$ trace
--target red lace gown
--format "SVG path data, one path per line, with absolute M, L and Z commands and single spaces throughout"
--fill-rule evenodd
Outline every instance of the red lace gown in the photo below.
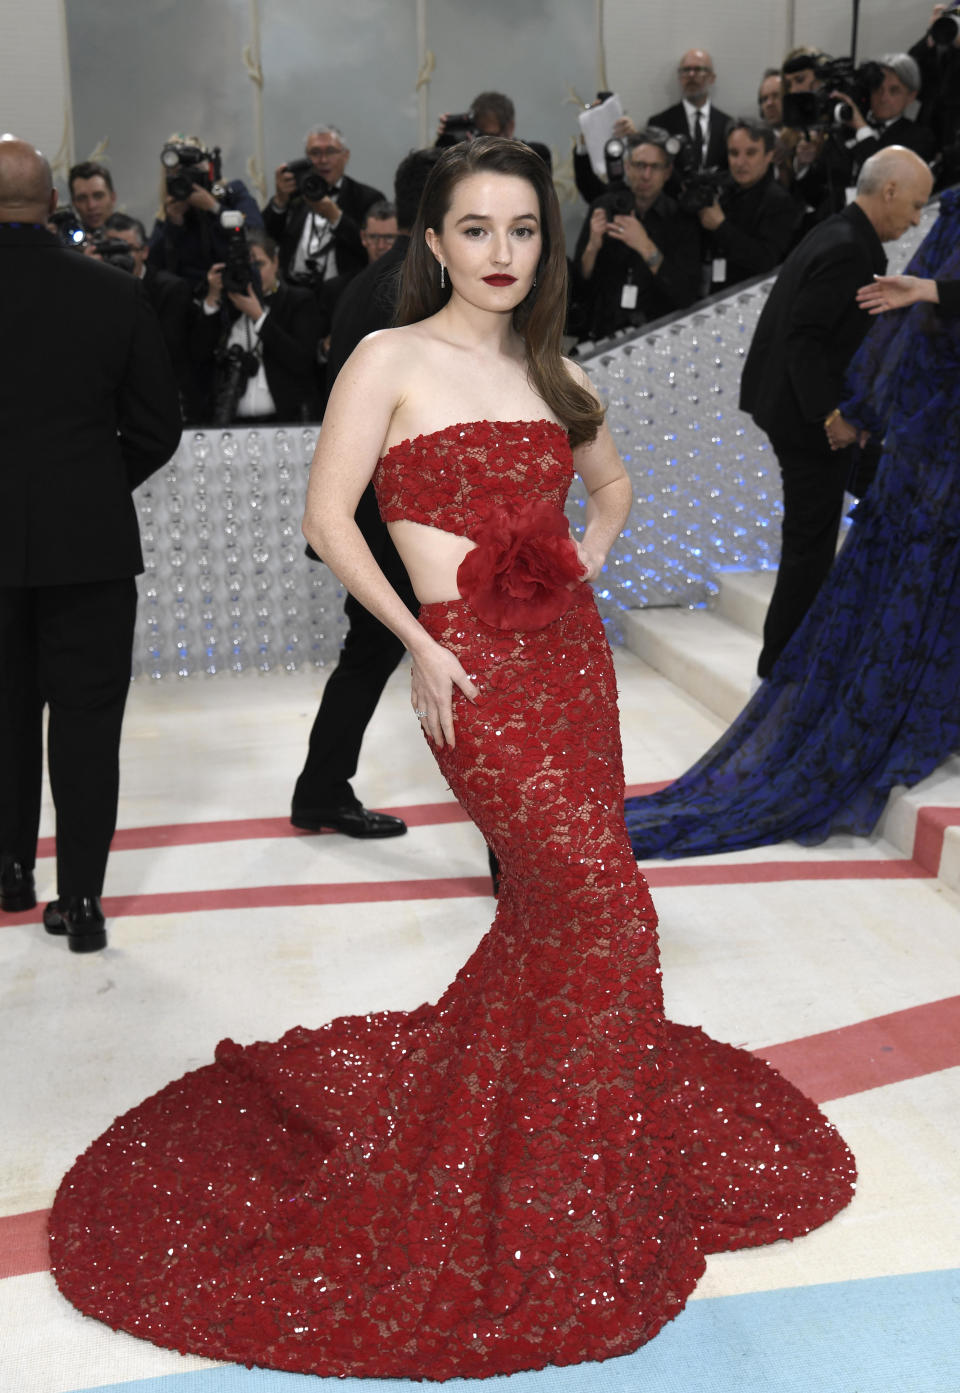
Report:
M 443 775 L 501 860 L 502 886 L 493 927 L 438 1003 L 291 1029 L 279 1042 L 218 1046 L 215 1063 L 188 1074 L 122 1117 L 80 1157 L 61 1185 L 50 1219 L 53 1271 L 62 1290 L 81 1311 L 159 1344 L 218 1359 L 319 1374 L 445 1379 L 597 1360 L 633 1351 L 679 1312 L 703 1270 L 705 1253 L 795 1237 L 822 1223 L 851 1200 L 853 1157 L 815 1105 L 754 1056 L 664 1019 L 653 906 L 626 837 L 615 681 L 608 646 L 588 585 L 569 583 L 570 547 L 555 524 L 573 474 L 569 444 L 558 425 L 540 421 L 457 425 L 391 448 L 375 478 L 384 518 L 412 518 L 479 541 L 460 577 L 461 601 L 424 605 L 420 620 L 460 658 L 482 692 L 476 705 L 455 696 L 456 748 L 434 751 Z

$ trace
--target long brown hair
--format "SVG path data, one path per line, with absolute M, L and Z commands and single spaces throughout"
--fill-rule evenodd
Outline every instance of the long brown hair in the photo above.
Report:
M 499 137 L 483 137 L 445 149 L 428 177 L 403 265 L 396 325 L 418 322 L 438 312 L 450 300 L 450 287 L 440 288 L 437 261 L 426 243 L 425 232 L 428 228 L 440 233 L 456 186 L 470 174 L 492 172 L 521 178 L 533 185 L 539 204 L 542 244 L 535 285 L 513 312 L 514 327 L 524 340 L 529 378 L 536 391 L 568 431 L 573 446 L 593 440 L 603 419 L 603 410 L 591 393 L 572 378 L 562 359 L 561 348 L 567 302 L 567 267 L 560 209 L 549 170 L 540 156 L 520 141 Z

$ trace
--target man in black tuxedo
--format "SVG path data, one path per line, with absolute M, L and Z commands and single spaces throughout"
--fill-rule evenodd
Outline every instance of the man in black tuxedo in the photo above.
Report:
M 670 134 L 689 138 L 698 169 L 727 167 L 726 130 L 730 116 L 712 105 L 710 95 L 716 76 L 711 56 L 705 50 L 693 49 L 683 54 L 678 66 L 678 75 L 681 91 L 681 101 L 649 118 L 647 125 L 662 128 Z
M 349 594 L 344 605 L 349 627 L 338 663 L 328 679 L 310 735 L 307 758 L 293 793 L 291 820 L 296 827 L 317 832 L 325 828 L 364 838 L 400 835 L 408 830 L 400 818 L 367 809 L 355 796 L 350 781 L 356 773 L 363 736 L 387 682 L 403 656 L 404 647 L 396 636 Z M 400 276 L 421 196 L 430 172 L 443 150 L 437 148 L 412 152 L 400 163 L 395 176 L 396 217 L 399 230 L 391 249 L 358 275 L 344 291 L 334 315 L 328 364 L 330 385 L 356 346 L 368 334 L 392 325 L 399 297 Z M 381 517 L 371 483 L 361 497 L 355 519 L 380 568 L 414 614 L 419 609 L 410 582 Z
M 795 241 L 802 215 L 799 205 L 774 178 L 772 169 L 775 147 L 775 131 L 767 122 L 743 117 L 733 119 L 728 128 L 729 183 L 710 204 L 697 213 L 706 234 L 705 245 L 712 267 L 711 290 L 714 294 L 779 265 Z
M 7 137 L 0 140 L 0 295 L 4 308 L 0 394 L 0 515 L 4 527 L 0 559 L 0 729 L 3 741 L 3 775 L 0 779 L 0 907 L 11 912 L 35 906 L 34 871 L 41 798 L 43 705 L 49 707 L 48 764 L 57 818 L 58 897 L 43 913 L 48 932 L 67 935 L 72 951 L 92 951 L 106 945 L 100 894 L 116 819 L 121 723 L 130 679 L 137 575 L 143 568 L 132 489 L 170 458 L 180 439 L 180 415 L 175 380 L 155 316 L 136 278 L 63 247 L 44 225 L 57 203 L 48 164 L 28 143 Z
M 665 192 L 673 167 L 663 131 L 653 128 L 627 137 L 623 173 L 628 190 L 608 191 L 593 203 L 576 242 L 573 258 L 573 283 L 584 338 L 599 339 L 626 328 L 637 327 L 693 303 L 698 296 L 701 260 L 700 228 L 693 216 L 682 211 Z
M 316 296 L 306 289 L 281 284 L 278 278 L 278 251 L 272 237 L 257 228 L 247 234 L 252 275 L 244 291 L 223 293 L 223 265 L 210 267 L 207 293 L 193 329 L 192 346 L 197 365 L 211 367 L 214 387 L 207 418 L 217 425 L 245 425 L 316 420 L 320 413 L 317 355 L 321 322 L 320 308 Z
M 777 580 L 764 628 L 764 642 L 758 665 L 759 676 L 769 676 L 783 648 L 802 620 L 833 563 L 853 445 L 859 434 L 839 413 L 846 369 L 869 326 L 868 314 L 856 304 L 856 291 L 886 269 L 882 242 L 893 241 L 918 222 L 933 185 L 930 171 L 918 155 L 894 146 L 871 157 L 862 168 L 855 199 L 845 210 L 813 228 L 784 264 L 759 319 L 742 375 L 740 405 L 769 436 L 781 470 L 783 489 L 782 551 Z
M 927 163 L 931 162 L 935 153 L 935 142 L 929 130 L 917 124 L 904 114 L 916 98 L 920 83 L 919 67 L 909 55 L 901 53 L 887 55 L 877 60 L 883 70 L 883 81 L 870 95 L 869 113 L 865 116 L 854 103 L 850 103 L 853 111 L 851 151 L 854 179 L 867 159 L 879 150 L 894 145 L 911 150 Z
M 359 234 L 365 212 L 371 205 L 384 199 L 383 192 L 352 179 L 345 171 L 351 153 L 341 132 L 333 125 L 314 128 L 306 136 L 305 153 L 317 174 L 329 187 L 328 194 L 314 199 L 297 194 L 297 179 L 284 164 L 275 173 L 275 194 L 263 210 L 264 227 L 280 247 L 280 273 L 286 281 L 314 287 L 337 276 L 356 273 L 369 261 Z

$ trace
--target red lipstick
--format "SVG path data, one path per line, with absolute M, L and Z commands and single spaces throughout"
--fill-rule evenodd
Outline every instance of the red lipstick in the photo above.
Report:
M 494 274 L 482 278 L 486 283 L 493 286 L 506 286 L 511 285 L 516 282 L 516 277 L 506 274 Z

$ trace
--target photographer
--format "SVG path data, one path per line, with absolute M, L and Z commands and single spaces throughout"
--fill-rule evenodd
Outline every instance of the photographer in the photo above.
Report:
M 802 209 L 775 180 L 772 168 L 775 145 L 775 130 L 765 122 L 743 117 L 732 120 L 726 129 L 729 177 L 712 203 L 698 211 L 698 218 L 707 235 L 707 247 L 712 265 L 711 290 L 715 292 L 772 269 L 783 260 L 795 240 L 802 218 Z
M 627 138 L 623 186 L 611 188 L 594 202 L 580 232 L 573 259 L 574 288 L 582 320 L 582 338 L 597 339 L 639 325 L 689 305 L 697 298 L 700 272 L 700 237 L 697 223 L 663 192 L 674 166 L 667 149 L 668 137 L 661 129 L 649 128 Z
M 490 135 L 515 138 L 515 105 L 509 96 L 495 91 L 484 91 L 474 98 L 468 111 L 456 114 L 444 113 L 439 117 L 435 147 L 443 148 L 484 135 Z M 549 147 L 538 141 L 523 141 L 537 153 L 548 167 L 552 169 L 552 154 Z
M 85 233 L 96 236 L 100 234 L 107 220 L 115 210 L 117 199 L 110 170 L 103 164 L 92 161 L 85 161 L 72 166 L 67 177 L 71 204 Z
M 280 247 L 280 269 L 286 282 L 315 289 L 334 277 L 354 274 L 368 263 L 367 253 L 361 241 L 360 227 L 368 207 L 385 199 L 382 192 L 352 179 L 345 171 L 350 155 L 341 132 L 332 125 L 315 127 L 306 135 L 305 158 L 276 168 L 274 196 L 263 211 L 264 226 Z
M 921 82 L 919 93 L 920 106 L 917 119 L 917 125 L 929 131 L 936 151 L 944 152 L 937 187 L 946 187 L 960 180 L 960 34 L 960 14 L 955 3 L 934 5 L 928 31 L 909 51 L 909 55 L 917 64 Z
M 144 225 L 137 219 L 124 213 L 113 213 L 104 224 L 104 240 L 97 249 L 98 258 L 128 270 L 140 281 L 158 319 L 177 381 L 185 422 L 194 423 L 201 419 L 201 402 L 190 357 L 190 338 L 196 308 L 189 281 L 148 264 L 148 247 Z M 124 247 L 130 265 L 124 262 Z
M 855 167 L 849 146 L 853 141 L 852 114 L 868 107 L 873 89 L 881 83 L 883 75 L 878 65 L 869 62 L 856 69 L 850 59 L 833 59 L 817 50 L 796 50 L 784 61 L 784 128 L 779 145 L 793 154 L 788 166 L 777 156 L 778 175 L 786 182 L 805 213 L 803 231 L 843 209 L 851 197 L 855 181 Z
M 469 111 L 461 114 L 442 113 L 438 123 L 436 146 L 442 148 L 479 135 L 492 135 L 513 138 L 515 131 L 515 107 L 511 98 L 501 93 L 490 91 L 480 93 L 470 105 Z
M 173 134 L 165 144 L 161 153 L 163 215 L 156 220 L 150 238 L 149 264 L 185 278 L 198 290 L 204 285 L 209 267 L 226 256 L 226 239 L 220 224 L 220 214 L 225 211 L 235 211 L 243 214 L 249 227 L 262 226 L 259 209 L 241 180 L 222 182 L 219 147 L 208 149 L 196 136 Z
M 320 328 L 318 303 L 311 291 L 279 283 L 277 243 L 260 229 L 243 235 L 243 228 L 233 232 L 234 242 L 230 262 L 210 267 L 207 292 L 193 331 L 193 355 L 199 367 L 213 368 L 212 420 L 214 424 L 254 424 L 318 419 L 316 360 Z M 244 245 L 248 248 L 248 265 L 243 267 Z
M 904 113 L 916 98 L 920 83 L 920 73 L 916 63 L 909 55 L 901 53 L 884 56 L 878 60 L 883 79 L 870 92 L 869 112 L 866 118 L 854 101 L 847 98 L 850 109 L 849 126 L 853 134 L 847 143 L 851 156 L 851 183 L 855 183 L 857 175 L 865 160 L 882 148 L 895 144 L 911 150 L 929 163 L 934 156 L 934 142 L 930 132 L 907 117 Z

